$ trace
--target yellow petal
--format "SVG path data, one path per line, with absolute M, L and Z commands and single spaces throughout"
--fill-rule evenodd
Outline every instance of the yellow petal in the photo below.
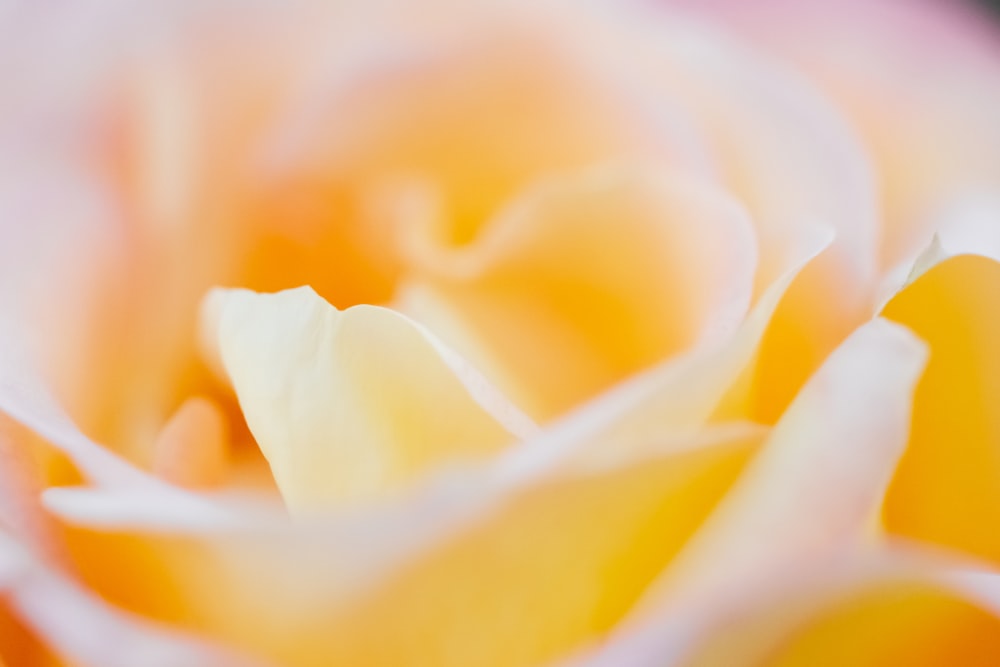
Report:
M 1000 607 L 997 603 L 1000 581 L 996 572 L 968 571 L 970 563 L 928 554 L 895 544 L 875 552 L 850 550 L 833 558 L 801 560 L 769 575 L 739 580 L 723 595 L 686 606 L 676 614 L 655 618 L 639 630 L 621 631 L 616 637 L 567 665 L 573 667 L 759 667 L 763 665 L 802 666 L 879 665 L 992 665 L 1000 655 Z
M 653 12 L 640 18 L 610 9 L 599 29 L 586 36 L 639 71 L 703 127 L 724 184 L 747 206 L 755 225 L 760 247 L 760 268 L 756 279 L 757 296 L 780 275 L 785 238 L 804 225 L 821 225 L 836 230 L 833 247 L 805 272 L 783 301 L 766 336 L 759 360 L 754 419 L 768 423 L 776 421 L 803 383 L 850 331 L 870 316 L 870 287 L 876 271 L 878 225 L 874 180 L 863 147 L 837 112 L 805 82 L 701 22 L 667 12 Z
M 1000 619 L 955 596 L 929 586 L 913 584 L 890 584 L 863 591 L 812 619 L 769 657 L 768 664 L 777 667 L 835 667 L 845 665 L 861 667 L 878 667 L 886 665 L 995 665 L 1000 658 Z
M 0 593 L 3 597 L 0 616 L 7 612 L 46 648 L 41 648 L 30 641 L 21 643 L 7 634 L 0 636 L 0 650 L 17 665 L 41 664 L 101 665 L 105 667 L 133 667 L 140 664 L 152 667 L 175 667 L 182 664 L 197 667 L 262 667 L 259 663 L 166 626 L 153 623 L 128 614 L 110 605 L 96 595 L 47 565 L 23 545 L 0 532 Z M 39 659 L 50 651 L 58 655 L 66 662 L 27 662 L 32 658 Z
M 88 583 L 119 604 L 205 632 L 289 666 L 342 665 L 519 666 L 556 658 L 613 627 L 650 581 L 661 571 L 726 491 L 760 441 L 759 431 L 724 437 L 594 471 L 526 476 L 513 486 L 505 482 L 502 468 L 482 474 L 467 471 L 471 483 L 432 502 L 412 497 L 398 507 L 399 517 L 388 521 L 377 513 L 351 517 L 337 524 L 235 525 L 187 517 L 175 503 L 158 509 L 167 523 L 142 523 L 143 502 L 105 492 L 63 491 L 46 496 L 53 510 L 68 519 L 74 554 Z M 152 577 L 173 582 L 169 590 L 151 589 L 141 582 Z M 115 563 L 129 562 L 130 572 L 107 568 L 110 553 Z M 478 506 L 479 510 L 456 525 L 453 519 Z
M 414 563 L 365 601 L 347 610 L 335 630 L 339 639 L 332 653 L 342 664 L 397 665 L 417 657 L 427 665 L 524 665 L 558 657 L 581 642 L 605 632 L 613 627 L 716 503 L 742 467 L 754 442 L 725 443 L 663 458 L 644 460 L 605 474 L 558 482 L 523 494 L 490 521 L 478 526 L 426 559 Z
M 883 316 L 906 325 L 931 345 L 931 362 L 916 392 L 910 444 L 886 499 L 884 518 L 890 532 L 950 546 L 1000 563 L 1000 533 L 986 527 L 1000 523 L 1000 354 L 1000 263 L 985 257 L 967 255 L 950 258 L 926 272 L 888 303 Z
M 673 437 L 689 437 L 711 423 L 745 422 L 752 415 L 750 385 L 754 370 L 753 361 L 776 308 L 790 286 L 830 243 L 830 232 L 825 229 L 802 229 L 784 262 L 783 272 L 762 295 L 739 328 L 728 337 L 710 341 L 634 376 L 610 390 L 577 408 L 545 429 L 539 439 L 547 441 L 547 446 L 562 446 L 572 461 L 589 465 L 610 461 L 623 461 L 638 456 L 650 445 L 661 446 L 664 440 Z
M 927 577 L 894 576 L 890 574 L 833 587 L 817 582 L 775 604 L 759 604 L 717 630 L 692 659 L 681 662 L 687 667 L 733 667 L 765 665 L 777 667 L 879 667 L 887 665 L 966 665 L 987 667 L 1000 661 L 1000 618 Z
M 307 287 L 269 295 L 242 290 L 214 291 L 206 302 L 208 334 L 234 387 L 249 426 L 269 462 L 281 492 L 292 510 L 316 509 L 340 502 L 372 499 L 399 488 L 434 466 L 493 453 L 531 430 L 532 425 L 467 366 L 422 329 L 398 313 L 382 308 L 361 305 L 340 312 Z
M 773 430 L 760 453 L 675 564 L 649 593 L 648 607 L 681 605 L 693 599 L 724 595 L 734 586 L 802 559 L 816 558 L 866 537 L 872 519 L 880 509 L 883 495 L 907 440 L 912 392 L 926 358 L 926 350 L 907 330 L 878 319 L 855 332 L 828 360 L 802 391 Z
M 535 418 L 551 418 L 629 375 L 701 342 L 703 337 L 731 332 L 744 316 L 749 303 L 757 255 L 750 224 L 740 207 L 710 185 L 655 170 L 614 167 L 587 171 L 539 185 L 497 217 L 472 245 L 416 259 L 418 275 L 404 293 L 402 307 L 430 326 L 474 362 Z

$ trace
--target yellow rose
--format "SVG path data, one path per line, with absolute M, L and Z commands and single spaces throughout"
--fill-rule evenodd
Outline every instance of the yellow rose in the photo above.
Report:
M 996 664 L 1000 655 L 1000 490 L 999 355 L 1000 233 L 1000 54 L 971 13 L 937 4 L 882 0 L 834 7 L 816 2 L 592 3 L 498 1 L 211 3 L 157 0 L 142 7 L 16 7 L 4 10 L 0 168 L 0 657 L 10 665 L 524 666 Z

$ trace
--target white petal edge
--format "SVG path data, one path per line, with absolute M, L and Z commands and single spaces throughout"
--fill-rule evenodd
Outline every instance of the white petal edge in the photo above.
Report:
M 176 667 L 181 664 L 190 667 L 264 667 L 263 663 L 236 654 L 172 629 L 155 624 L 113 607 L 42 563 L 17 542 L 0 533 L 0 591 L 14 615 L 60 656 L 73 664 L 89 667 Z

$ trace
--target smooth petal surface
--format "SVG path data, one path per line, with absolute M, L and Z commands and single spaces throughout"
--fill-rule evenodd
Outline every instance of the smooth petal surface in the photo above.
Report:
M 225 417 L 214 403 L 204 397 L 195 397 L 185 401 L 166 424 L 157 437 L 154 449 L 153 472 L 164 480 L 180 486 L 192 488 L 209 488 L 224 483 L 229 466 L 228 435 Z
M 0 415 L 0 525 L 11 537 L 31 546 L 36 553 L 43 555 L 53 562 L 64 562 L 65 555 L 57 524 L 43 508 L 40 497 L 43 490 L 56 475 L 52 474 L 52 469 L 57 467 L 51 450 L 37 441 L 37 437 L 25 428 Z
M 244 525 L 217 521 L 213 526 L 194 516 L 170 523 L 136 522 L 145 509 L 125 497 L 71 490 L 48 496 L 50 507 L 69 521 L 71 547 L 88 583 L 119 604 L 186 626 L 198 627 L 247 650 L 295 667 L 334 664 L 522 665 L 556 657 L 609 630 L 680 548 L 736 477 L 760 442 L 760 430 L 730 431 L 682 447 L 671 443 L 664 450 L 621 465 L 560 473 L 526 465 L 506 465 L 466 471 L 462 479 L 438 484 L 438 497 L 410 498 L 384 517 L 378 512 L 344 517 L 334 524 Z M 169 591 L 145 587 L 141 581 L 155 573 L 174 582 Z M 112 553 L 114 561 L 131 563 L 129 572 L 108 569 L 106 560 Z M 159 509 L 183 518 L 183 507 Z M 533 454 L 518 450 L 514 459 Z
M 752 379 L 760 344 L 776 308 L 804 269 L 829 247 L 831 235 L 828 229 L 805 229 L 784 259 L 784 271 L 757 301 L 743 323 L 731 335 L 714 340 L 659 364 L 626 380 L 609 391 L 575 409 L 546 429 L 537 439 L 553 452 L 560 452 L 574 462 L 585 465 L 622 461 L 641 455 L 645 448 L 662 442 L 664 438 L 689 437 L 709 424 L 748 421 L 754 413 Z M 534 447 L 541 443 L 529 441 L 525 446 Z
M 458 250 L 443 250 L 417 258 L 418 277 L 403 292 L 401 307 L 451 342 L 538 420 L 551 418 L 629 375 L 710 338 L 730 333 L 744 316 L 750 301 L 756 258 L 751 226 L 741 208 L 713 186 L 662 171 L 627 167 L 608 167 L 555 179 L 536 187 L 498 216 L 474 243 Z
M 181 664 L 196 667 L 261 667 L 263 663 L 239 657 L 232 652 L 215 647 L 177 631 L 153 624 L 112 607 L 90 592 L 44 565 L 29 551 L 6 535 L 0 535 L 0 598 L 13 615 L 68 664 L 84 667 L 176 667 Z M 27 656 L 17 654 L 9 656 L 18 663 Z M 0 637 L 0 651 L 4 646 L 6 637 Z
M 749 597 L 734 606 L 729 619 L 720 618 L 710 641 L 705 634 L 701 646 L 679 664 L 692 667 L 758 665 L 764 662 L 782 667 L 851 665 L 872 666 L 896 664 L 946 665 L 958 663 L 986 667 L 1000 658 L 1000 620 L 994 606 L 981 600 L 989 586 L 983 582 L 962 586 L 951 581 L 965 563 L 921 559 L 917 552 L 895 549 L 879 554 L 869 554 L 798 573 L 788 572 L 788 583 L 771 582 L 780 591 L 774 596 L 759 590 L 757 600 Z
M 248 636 L 260 651 L 291 664 L 314 664 L 328 654 L 330 620 L 343 618 L 345 604 L 368 604 L 375 611 L 392 598 L 386 590 L 375 599 L 378 581 L 397 581 L 385 573 L 404 572 L 409 559 L 419 571 L 438 571 L 433 562 L 451 540 L 461 544 L 465 531 L 492 531 L 494 522 L 511 523 L 502 533 L 532 519 L 531 503 L 517 499 L 529 494 L 549 499 L 567 512 L 573 503 L 546 489 L 566 483 L 566 474 L 594 481 L 661 464 L 664 476 L 675 466 L 664 457 L 700 457 L 699 452 L 726 442 L 759 442 L 762 429 L 725 427 L 701 433 L 697 431 L 747 367 L 772 309 L 800 270 L 830 241 L 822 231 L 801 237 L 798 249 L 786 258 L 785 274 L 774 284 L 745 327 L 719 340 L 720 346 L 696 351 L 688 364 L 678 359 L 679 370 L 659 369 L 652 374 L 660 379 L 639 378 L 640 391 L 627 390 L 595 400 L 595 404 L 510 450 L 483 471 L 469 471 L 435 481 L 435 493 L 416 498 L 408 497 L 385 518 L 363 513 L 335 527 L 304 525 L 295 531 L 233 526 L 232 520 L 206 524 L 204 512 L 191 506 L 155 505 L 129 494 L 63 490 L 46 493 L 46 504 L 73 527 L 71 545 L 91 585 L 127 607 L 186 624 L 215 628 L 218 634 L 241 642 Z M 674 399 L 688 398 L 688 382 L 702 377 L 702 370 L 711 376 L 686 404 L 692 409 L 655 417 L 662 407 L 672 407 Z M 171 592 L 150 588 L 147 582 L 156 573 L 168 572 L 174 586 Z M 114 561 L 134 563 L 128 574 L 107 567 L 105 553 L 116 554 Z M 453 571 L 476 573 L 478 556 L 462 564 L 446 559 Z M 524 509 L 507 519 L 485 519 L 512 503 Z M 654 577 L 666 561 L 654 567 L 634 570 L 630 576 Z M 460 622 L 441 610 L 444 633 Z M 566 647 L 593 631 L 578 625 L 576 641 L 562 635 Z M 405 590 L 421 590 L 419 582 L 401 574 Z M 520 586 L 497 575 L 498 582 L 512 595 Z M 694 529 L 681 505 L 675 521 Z M 363 651 L 372 640 L 359 637 L 351 651 Z M 523 631 L 525 643 L 539 640 L 533 629 Z M 206 596 L 204 581 L 212 581 L 216 595 Z M 622 588 L 636 596 L 642 587 L 634 583 Z M 614 452 L 598 447 L 605 435 Z M 526 577 L 533 557 L 523 554 Z M 431 605 L 414 616 L 421 618 L 437 608 Z M 635 429 L 626 426 L 632 415 L 639 419 Z M 403 625 L 406 615 L 388 614 Z M 607 512 L 619 506 L 609 498 Z M 585 539 L 567 532 L 567 540 Z M 512 539 L 510 558 L 518 554 Z M 600 576 L 589 584 L 604 586 Z
M 234 526 L 231 520 L 208 524 L 197 508 L 150 504 L 126 493 L 59 490 L 45 494 L 48 506 L 71 525 L 71 546 L 89 582 L 114 601 L 152 615 L 202 627 L 252 647 L 287 664 L 324 664 L 324 657 L 348 650 L 353 659 L 371 654 L 389 661 L 390 645 L 374 648 L 379 618 L 391 619 L 391 630 L 407 636 L 406 645 L 419 640 L 406 625 L 423 618 L 429 656 L 446 644 L 440 632 L 451 636 L 470 619 L 425 601 L 439 599 L 421 590 L 452 590 L 446 575 L 455 575 L 456 596 L 465 589 L 496 597 L 499 615 L 518 590 L 539 590 L 539 604 L 552 605 L 552 629 L 488 623 L 475 632 L 489 633 L 528 655 L 553 655 L 606 630 L 648 583 L 701 520 L 687 512 L 713 505 L 746 459 L 748 445 L 734 445 L 741 453 L 711 482 L 680 482 L 686 460 L 695 461 L 728 442 L 759 443 L 763 429 L 722 427 L 719 431 L 696 432 L 746 369 L 775 304 L 798 273 L 830 240 L 821 232 L 804 236 L 786 259 L 785 271 L 744 327 L 718 340 L 719 346 L 693 351 L 690 360 L 652 372 L 655 379 L 639 378 L 637 391 L 617 391 L 513 449 L 483 469 L 432 480 L 433 494 L 407 497 L 385 517 L 363 513 L 331 527 L 304 525 L 294 531 Z M 571 526 L 594 526 L 584 517 L 627 516 L 632 494 L 609 480 L 622 475 L 639 492 L 639 477 L 649 474 L 659 492 L 675 494 L 673 478 L 687 490 L 671 504 L 671 518 L 656 535 L 676 535 L 647 552 L 664 560 L 643 565 L 629 557 L 622 575 L 610 579 L 561 563 L 563 528 L 534 528 L 551 509 L 565 526 L 565 547 L 580 561 L 574 542 L 595 539 L 603 542 L 584 552 L 599 560 L 611 549 L 631 549 L 632 538 L 610 528 L 584 534 Z M 580 594 L 608 585 L 602 615 L 583 622 L 577 598 L 542 595 L 559 576 L 586 578 Z M 502 660 L 505 654 L 484 638 L 479 646 L 462 643 L 465 661 Z M 342 623 L 352 606 L 365 621 L 351 621 L 351 641 L 330 635 L 333 622 Z M 174 586 L 169 593 L 144 584 L 156 573 L 168 572 Z M 578 519 L 571 507 L 590 508 L 590 488 L 601 488 L 601 511 L 588 509 Z M 106 566 L 105 553 L 116 553 L 115 561 L 135 564 L 127 576 Z M 692 411 L 676 410 L 657 421 L 656 414 L 682 396 Z M 389 609 L 397 597 L 423 601 L 405 613 Z M 535 564 L 541 539 L 551 540 L 553 557 Z M 690 398 L 687 382 L 702 378 L 702 370 L 710 376 Z M 499 569 L 495 576 L 480 573 L 479 562 Z M 633 501 L 650 512 L 657 502 L 648 499 Z M 216 595 L 206 596 L 204 581 L 212 581 Z M 733 399 L 730 413 L 741 414 L 740 401 Z M 501 535 L 539 535 L 523 541 Z M 612 452 L 598 447 L 606 434 Z M 626 425 L 633 414 L 639 421 L 634 429 Z M 487 659 L 471 651 L 493 651 Z M 482 581 L 498 587 L 481 589 Z
M 934 233 L 926 246 L 913 253 L 890 270 L 883 276 L 880 287 L 879 312 L 900 291 L 936 265 L 952 257 L 964 254 L 980 255 L 1000 261 L 1000 194 L 996 196 L 978 196 L 957 198 L 937 216 L 933 224 Z
M 1000 111 L 1000 50 L 994 23 L 971 2 L 912 2 L 905 0 L 851 0 L 834 5 L 820 0 L 760 0 L 750 3 L 739 0 L 671 0 L 718 20 L 722 19 L 780 57 L 801 68 L 845 114 L 863 139 L 879 176 L 881 201 L 884 207 L 881 264 L 887 268 L 915 254 L 928 240 L 938 214 L 966 196 L 1000 192 L 1000 133 L 994 119 Z
M 84 477 L 97 484 L 140 486 L 149 483 L 157 485 L 153 478 L 143 473 L 83 434 L 62 408 L 46 386 L 44 379 L 33 365 L 24 345 L 11 328 L 0 328 L 0 412 L 38 434 L 71 461 Z M 6 324 L 0 319 L 0 326 Z
M 711 146 L 721 182 L 747 206 L 758 234 L 761 258 L 756 285 L 758 296 L 782 273 L 787 241 L 803 226 L 819 225 L 835 230 L 835 243 L 793 288 L 776 313 L 760 354 L 754 418 L 772 424 L 829 352 L 870 312 L 871 284 L 877 268 L 878 222 L 875 183 L 864 149 L 848 124 L 808 81 L 706 22 L 680 13 L 671 13 L 653 4 L 644 12 L 621 12 L 609 5 L 603 25 L 623 28 L 609 37 L 606 29 L 596 33 L 611 41 L 606 49 L 622 55 L 650 81 L 658 81 L 663 95 L 675 101 L 693 118 Z
M 331 654 L 344 664 L 395 665 L 404 662 L 432 665 L 523 665 L 557 657 L 582 642 L 612 629 L 648 583 L 665 566 L 732 481 L 753 449 L 754 439 L 713 445 L 659 459 L 651 458 L 601 474 L 556 482 L 520 495 L 491 520 L 474 527 L 426 559 L 416 561 L 385 582 L 373 596 L 346 610 L 338 630 L 343 633 Z M 466 610 L 474 607 L 479 611 L 471 617 Z
M 884 493 L 907 441 L 912 394 L 928 352 L 907 330 L 883 320 L 876 320 L 855 331 L 808 382 L 771 433 L 762 450 L 706 524 L 649 597 L 647 610 L 662 603 L 683 613 L 684 604 L 725 594 L 740 582 L 778 571 L 784 566 L 840 550 L 867 537 L 874 517 L 878 515 Z
M 490 388 L 480 376 L 413 322 L 388 309 L 362 305 L 340 312 L 307 287 L 269 295 L 244 290 L 216 291 L 206 300 L 207 345 L 214 349 L 232 383 L 248 423 L 269 462 L 281 492 L 293 511 L 319 509 L 333 504 L 377 498 L 411 481 L 430 467 L 493 453 L 532 430 L 532 424 Z
M 1000 174 L 995 128 L 997 53 L 945 11 L 909 9 L 907 0 L 846 0 L 847 20 L 817 0 L 707 0 L 685 17 L 664 3 L 462 0 L 252 3 L 151 0 L 140 8 L 116 1 L 97 11 L 0 8 L 0 80 L 12 80 L 0 95 L 0 239 L 0 271 L 0 333 L 21 318 L 52 382 L 29 370 L 19 347 L 0 334 L 0 655 L 13 667 L 26 655 L 95 667 L 245 664 L 194 637 L 216 640 L 283 667 L 525 667 L 591 650 L 596 664 L 614 667 L 1000 663 L 998 573 L 960 560 L 917 567 L 890 552 L 879 518 L 893 534 L 1000 562 L 1000 472 L 998 262 L 955 252 L 1000 256 L 992 193 Z M 825 91 L 694 15 L 755 20 Z M 878 265 L 907 268 L 884 313 L 930 343 L 932 364 L 920 380 L 927 351 L 901 326 L 870 318 Z M 970 201 L 986 234 L 951 244 L 941 222 Z M 196 346 L 197 304 L 212 283 L 290 292 L 214 291 L 204 307 L 205 357 Z M 252 466 L 283 494 L 251 499 L 236 493 Z M 938 242 L 915 262 L 911 246 L 934 227 Z M 28 256 L 49 235 L 68 250 Z M 880 174 L 873 174 L 855 130 L 871 144 Z M 20 30 L 25 16 L 52 30 Z
M 354 234 L 368 236 L 363 200 L 397 180 L 413 180 L 431 185 L 444 213 L 438 239 L 448 246 L 469 244 L 510 201 L 539 180 L 610 161 L 629 160 L 665 162 L 702 177 L 710 171 L 704 145 L 691 124 L 674 110 L 673 102 L 652 94 L 629 73 L 574 49 L 581 16 L 568 21 L 560 3 L 484 2 L 471 7 L 455 0 L 431 0 L 416 8 L 404 2 L 381 3 L 373 13 L 384 11 L 377 28 L 365 24 L 355 39 L 332 43 L 323 52 L 314 77 L 276 132 L 280 168 L 302 194 L 324 204 L 344 197 L 352 203 L 345 212 L 359 228 Z M 369 236 L 369 241 L 392 253 L 395 240 Z M 409 222 L 402 220 L 385 232 L 405 234 Z M 365 40 L 370 33 L 386 37 L 381 40 Z M 312 229 L 326 225 L 312 218 Z M 358 62 L 369 65 L 364 69 L 349 67 Z M 310 221 L 300 214 L 296 222 Z
M 932 353 L 927 371 L 918 387 L 915 399 L 911 440 L 885 502 L 884 518 L 888 531 L 958 549 L 1000 563 L 1000 535 L 983 527 L 1000 522 L 1000 353 L 995 342 L 1000 339 L 1000 262 L 983 256 L 959 255 L 936 264 L 886 304 L 883 315 L 908 327 L 929 343 Z
M 892 664 L 948 665 L 958 662 L 964 665 L 987 667 L 1000 659 L 1000 643 L 997 639 L 1000 621 L 967 601 L 928 585 L 890 582 L 859 591 L 806 621 L 792 636 L 781 641 L 780 647 L 768 653 L 768 664 L 777 667 L 811 667 L 847 665 L 870 667 Z M 688 664 L 692 666 L 755 664 L 745 653 L 739 657 L 729 654 L 723 657 L 697 658 Z
M 768 576 L 744 580 L 709 604 L 689 606 L 684 615 L 662 617 L 639 632 L 625 634 L 575 661 L 562 664 L 577 667 L 717 667 L 773 665 L 793 666 L 882 665 L 899 664 L 950 665 L 955 660 L 975 666 L 994 664 L 999 652 L 995 573 L 978 570 L 967 562 L 931 558 L 904 546 L 896 545 L 878 552 L 849 553 L 836 558 L 794 564 Z

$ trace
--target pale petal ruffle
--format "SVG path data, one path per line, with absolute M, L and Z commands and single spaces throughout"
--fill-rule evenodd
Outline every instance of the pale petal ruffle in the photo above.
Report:
M 13 613 L 28 631 L 68 664 L 84 667 L 177 667 L 181 665 L 193 667 L 263 667 L 264 663 L 244 657 L 164 625 L 153 623 L 113 607 L 69 578 L 45 565 L 37 556 L 5 534 L 0 534 L 0 605 Z M 0 637 L 0 651 L 4 650 L 7 637 Z
M 725 596 L 727 590 L 743 581 L 856 544 L 870 538 L 878 520 L 885 491 L 907 443 L 912 396 L 929 351 L 909 331 L 884 320 L 876 320 L 858 329 L 834 352 L 801 391 L 766 440 L 762 450 L 658 587 L 650 591 L 646 609 L 653 608 L 659 602 L 682 610 L 685 601 L 697 604 L 700 597 Z
M 657 169 L 616 165 L 553 178 L 536 185 L 497 216 L 473 243 L 459 249 L 416 246 L 414 276 L 404 285 L 401 306 L 458 348 L 533 416 L 548 420 L 628 376 L 705 341 L 728 336 L 745 316 L 751 298 L 756 260 L 756 247 L 750 222 L 739 206 L 711 184 Z
M 492 454 L 534 429 L 530 421 L 492 389 L 474 371 L 420 327 L 395 311 L 371 306 L 356 306 L 340 312 L 307 287 L 269 295 L 242 290 L 215 291 L 205 300 L 206 346 L 219 358 L 237 394 L 247 422 L 268 461 L 287 504 L 297 512 L 341 503 L 376 499 L 409 483 L 432 467 Z

